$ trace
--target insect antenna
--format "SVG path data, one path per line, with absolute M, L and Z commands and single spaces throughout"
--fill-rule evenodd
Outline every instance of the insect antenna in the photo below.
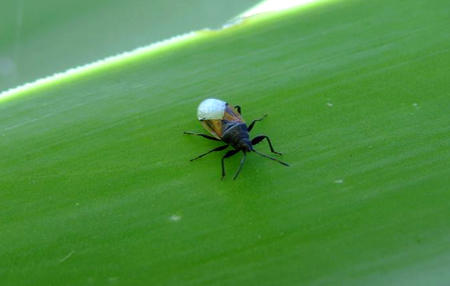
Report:
M 273 160 L 285 166 L 289 166 L 289 164 L 277 159 L 267 155 L 259 152 L 253 149 L 252 151 L 253 151 L 259 155 L 266 158 Z

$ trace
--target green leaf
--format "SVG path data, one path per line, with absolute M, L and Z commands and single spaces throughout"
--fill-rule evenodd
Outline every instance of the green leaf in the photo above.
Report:
M 93 284 L 154 285 L 314 285 L 318 284 L 345 285 L 447 285 L 450 280 L 450 210 L 449 179 L 448 30 L 448 1 L 351 1 L 323 2 L 287 13 L 251 19 L 231 28 L 215 32 L 206 32 L 177 44 L 65 78 L 30 90 L 0 102 L 0 149 L 2 153 L 0 187 L 1 217 L 0 276 L 3 285 Z M 239 178 L 234 181 L 230 177 L 240 164 L 238 155 L 226 160 L 228 176 L 220 181 L 220 154 L 213 154 L 192 163 L 189 159 L 219 145 L 201 138 L 181 135 L 185 130 L 202 131 L 195 115 L 198 102 L 207 97 L 219 98 L 241 106 L 244 118 L 249 121 L 267 113 L 268 117 L 256 125 L 251 134 L 266 133 L 291 167 L 287 168 L 264 158 L 250 154 Z M 268 147 L 262 143 L 255 148 L 268 153 Z

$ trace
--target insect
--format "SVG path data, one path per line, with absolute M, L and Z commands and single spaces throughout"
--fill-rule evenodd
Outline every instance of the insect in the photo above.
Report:
M 288 164 L 275 158 L 259 152 L 252 147 L 265 139 L 268 143 L 271 152 L 280 155 L 282 153 L 275 151 L 268 136 L 264 135 L 257 136 L 250 140 L 249 133 L 253 128 L 256 122 L 263 120 L 267 115 L 252 121 L 248 127 L 241 116 L 241 110 L 240 106 L 231 106 L 222 100 L 209 98 L 201 102 L 197 110 L 197 117 L 203 126 L 211 135 L 194 132 L 185 131 L 184 134 L 200 136 L 210 140 L 225 142 L 225 145 L 217 147 L 190 160 L 193 161 L 201 158 L 210 153 L 224 150 L 231 146 L 234 149 L 227 152 L 221 159 L 222 173 L 222 180 L 225 176 L 225 171 L 224 160 L 242 151 L 243 155 L 239 167 L 234 176 L 233 179 L 237 178 L 246 160 L 246 153 L 250 152 L 254 152 L 259 155 L 277 162 L 285 166 L 289 166 Z

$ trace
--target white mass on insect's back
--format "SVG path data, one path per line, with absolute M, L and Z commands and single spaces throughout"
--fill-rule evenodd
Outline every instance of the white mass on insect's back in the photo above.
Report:
M 200 104 L 197 111 L 198 120 L 206 120 L 223 119 L 226 106 L 226 102 L 216 99 L 211 99 L 206 99 L 200 103 Z

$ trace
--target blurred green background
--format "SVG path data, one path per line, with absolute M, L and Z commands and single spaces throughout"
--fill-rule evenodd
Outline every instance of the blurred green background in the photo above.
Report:
M 93 1 L 79 0 L 42 0 L 38 1 L 28 0 L 1 0 L 0 5 L 0 91 L 73 67 L 87 63 L 176 35 L 204 28 L 218 28 L 230 19 L 259 2 L 258 0 L 191 0 L 187 1 L 171 0 L 132 0 L 128 1 L 110 0 L 97 0 Z

